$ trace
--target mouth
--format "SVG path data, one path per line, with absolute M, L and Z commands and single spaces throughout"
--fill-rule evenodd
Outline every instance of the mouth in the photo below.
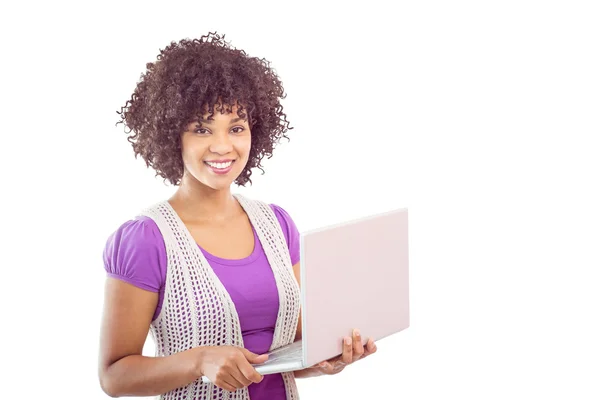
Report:
M 210 170 L 217 174 L 225 174 L 229 172 L 232 168 L 233 164 L 236 160 L 216 160 L 214 161 L 204 161 L 204 163 L 208 166 Z

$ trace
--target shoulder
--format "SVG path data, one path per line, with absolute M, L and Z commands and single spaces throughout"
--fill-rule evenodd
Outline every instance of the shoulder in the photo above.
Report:
M 271 209 L 276 217 L 281 227 L 286 235 L 287 236 L 297 230 L 297 227 L 295 222 L 292 218 L 288 211 L 281 206 L 277 204 L 270 203 L 260 200 L 256 199 L 248 198 L 237 193 L 235 196 L 245 209 L 247 204 L 251 204 L 254 203 L 255 205 L 259 204 L 261 208 L 267 207 Z
M 153 243 L 153 242 L 162 240 L 162 237 L 156 224 L 150 217 L 144 216 L 138 216 L 123 223 L 110 235 L 109 239 L 124 241 L 136 245 L 148 245 Z
M 273 211 L 280 222 L 280 223 L 287 224 L 295 224 L 295 223 L 288 211 L 282 207 L 278 205 L 270 203 L 269 205 L 270 207 Z
M 299 260 L 300 234 L 296 223 L 286 209 L 278 205 L 270 203 L 269 205 L 276 216 L 284 234 L 292 259 L 292 264 L 296 264 Z
M 150 217 L 140 216 L 123 223 L 111 234 L 106 242 L 103 255 L 105 269 L 108 276 L 123 280 L 147 290 L 158 291 L 163 283 L 163 270 L 166 274 L 166 253 L 163 238 L 155 222 Z

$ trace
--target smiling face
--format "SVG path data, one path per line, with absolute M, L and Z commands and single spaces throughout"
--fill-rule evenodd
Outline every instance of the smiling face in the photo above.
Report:
M 204 186 L 217 190 L 228 189 L 235 180 L 243 171 L 248 161 L 251 147 L 251 133 L 248 121 L 238 116 L 237 112 L 238 107 L 234 104 L 230 113 L 221 113 L 217 103 L 214 115 L 208 120 L 209 114 L 205 113 L 202 119 L 189 123 L 181 138 L 184 173 Z

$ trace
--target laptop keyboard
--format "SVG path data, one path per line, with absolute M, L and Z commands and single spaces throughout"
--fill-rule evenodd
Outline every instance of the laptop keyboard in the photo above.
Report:
M 270 358 L 262 365 L 270 364 L 276 362 L 280 362 L 295 361 L 302 360 L 302 341 L 300 340 L 291 344 L 274 350 L 268 353 Z

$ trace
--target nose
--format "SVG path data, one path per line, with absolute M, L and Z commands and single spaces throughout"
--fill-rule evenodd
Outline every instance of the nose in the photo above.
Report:
M 224 155 L 229 153 L 233 150 L 233 146 L 229 134 L 212 134 L 212 142 L 209 148 L 210 151 L 217 154 Z

